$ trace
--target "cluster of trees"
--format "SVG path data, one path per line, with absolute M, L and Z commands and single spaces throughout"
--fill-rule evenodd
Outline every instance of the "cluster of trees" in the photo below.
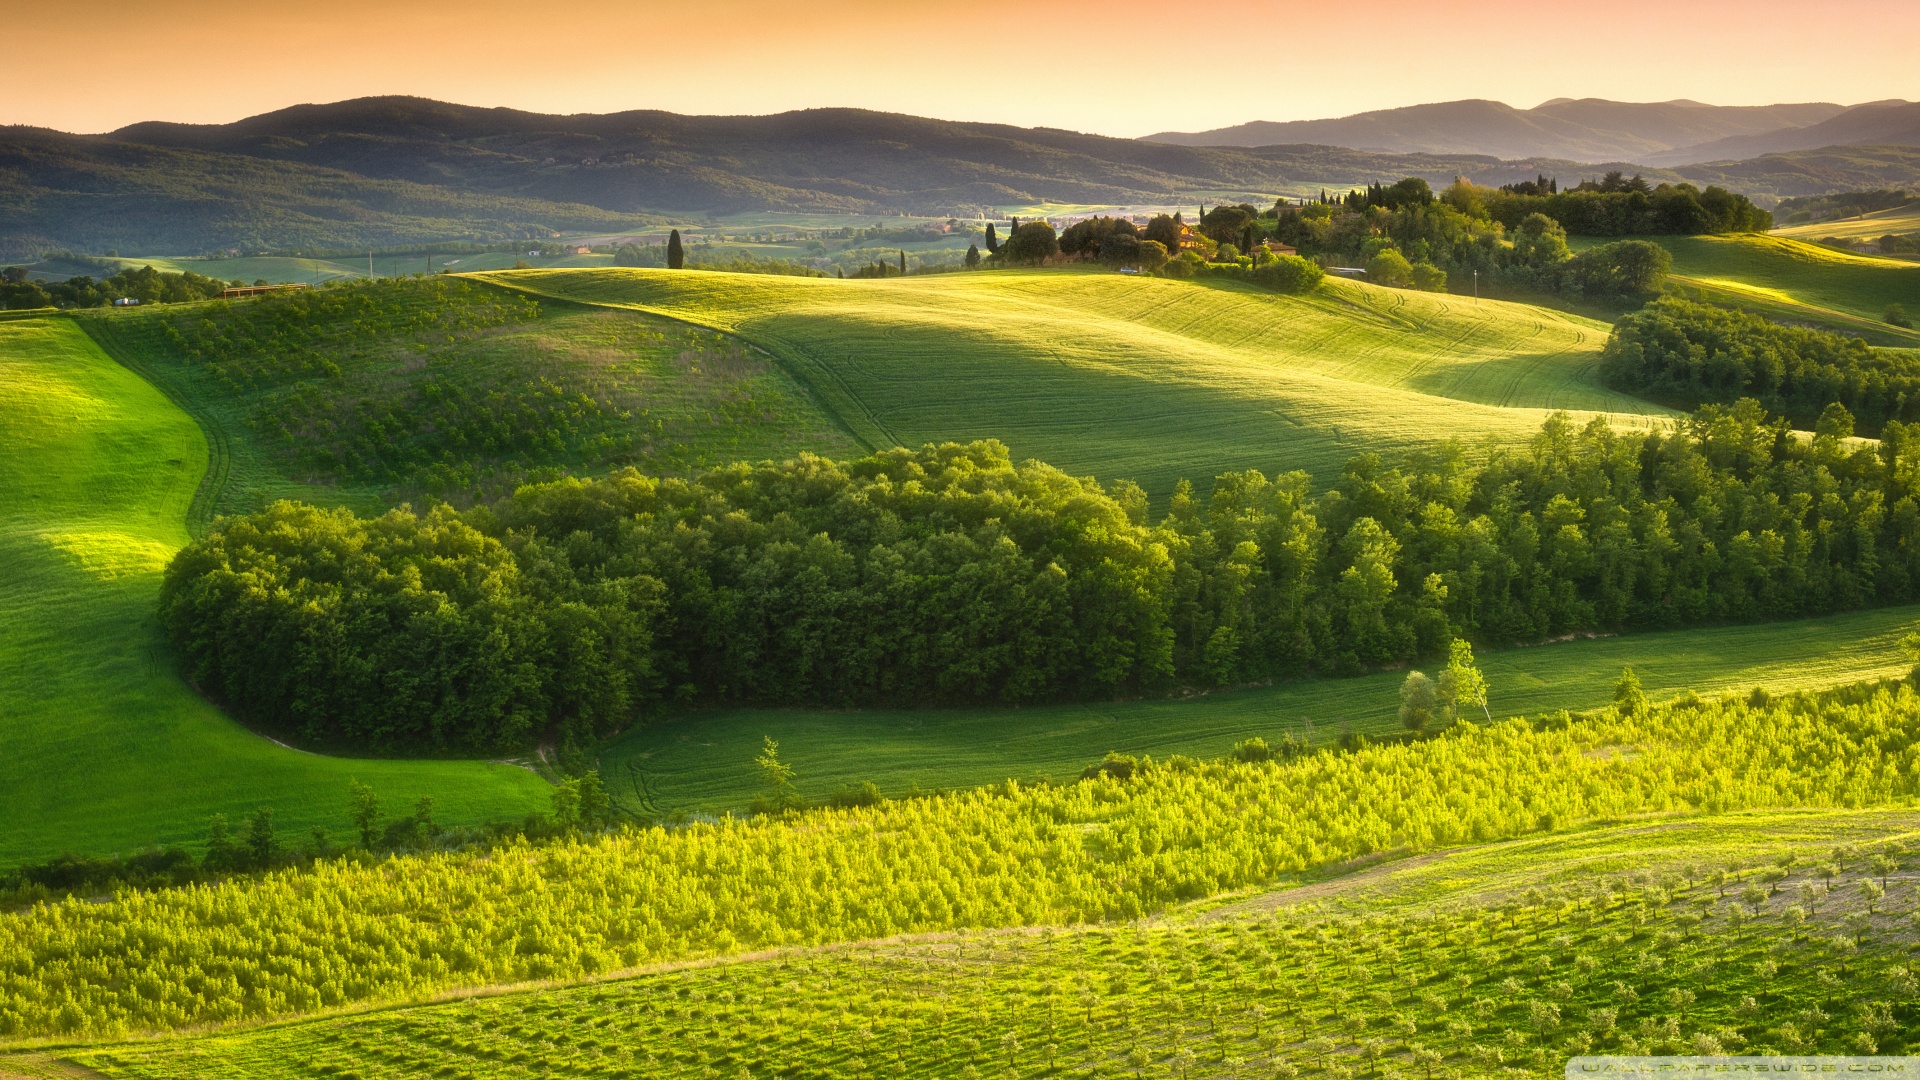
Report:
M 23 267 L 13 266 L 0 271 L 0 309 L 19 310 L 53 307 L 69 309 L 106 307 L 117 299 L 128 298 L 144 303 L 177 303 L 217 298 L 227 287 L 246 285 L 245 281 L 235 280 L 230 283 L 191 272 L 174 273 L 157 271 L 151 267 L 125 268 L 99 281 L 85 275 L 73 277 L 63 282 L 42 282 L 31 279 Z
M 491 752 L 524 747 L 541 735 L 586 741 L 685 701 L 853 705 L 1092 700 L 1317 672 L 1348 672 L 1441 652 L 1453 638 L 1522 643 L 1578 630 L 1665 627 L 1715 620 L 1792 617 L 1920 596 L 1920 496 L 1913 491 L 1920 438 L 1890 422 L 1879 446 L 1852 446 L 1836 413 L 1808 443 L 1750 399 L 1730 408 L 1706 406 L 1677 433 L 1624 434 L 1554 416 L 1528 447 L 1472 454 L 1458 447 L 1388 465 L 1372 454 L 1354 458 L 1333 490 L 1314 494 L 1305 474 L 1226 473 L 1204 499 L 1183 483 L 1158 522 L 1137 485 L 1076 479 L 1040 463 L 1015 465 L 997 442 L 895 450 L 840 464 L 817 458 L 719 468 L 687 481 L 635 474 L 530 486 L 489 507 L 361 517 L 288 503 L 223 524 L 175 557 L 162 592 L 163 621 L 195 684 L 251 721 L 328 745 Z
M 1781 325 L 1749 313 L 1666 297 L 1619 319 L 1603 353 L 1603 377 L 1611 386 L 1682 409 L 1752 397 L 1804 430 L 1823 424 L 1851 429 L 1856 421 L 1865 434 L 1879 435 L 1889 423 L 1920 422 L 1920 364 L 1897 353 L 1875 351 L 1859 338 L 1821 330 Z
M 1544 213 L 1561 224 L 1572 235 L 1602 237 L 1656 234 L 1684 235 L 1763 232 L 1773 228 L 1773 216 L 1742 195 L 1711 185 L 1702 190 L 1685 183 L 1650 186 L 1638 177 L 1619 182 L 1617 172 L 1598 184 L 1589 182 L 1572 189 L 1548 194 L 1525 194 L 1503 190 L 1486 192 L 1483 198 L 1490 215 L 1511 229 L 1531 213 Z
M 1357 209 L 1332 198 L 1299 206 L 1279 204 L 1259 226 L 1306 255 L 1362 266 L 1373 283 L 1441 291 L 1470 276 L 1483 288 L 1521 288 L 1599 297 L 1638 298 L 1659 292 L 1671 264 L 1671 256 L 1654 242 L 1622 239 L 1574 254 L 1567 245 L 1568 229 L 1547 213 L 1532 210 L 1506 225 L 1490 209 L 1491 200 L 1519 198 L 1458 181 L 1436 196 L 1422 198 L 1426 183 L 1414 177 L 1390 187 L 1357 194 Z
M 1323 749 L 1280 762 L 1145 762 L 1126 778 L 1108 775 L 1061 785 L 1019 785 L 798 815 L 772 815 L 540 845 L 510 843 L 482 852 L 403 856 L 378 864 L 344 858 L 232 882 L 220 890 L 166 890 L 38 905 L 0 920 L 0 951 L 12 964 L 0 987 L 0 1036 L 85 1038 L 271 1017 L 506 982 L 580 978 L 649 963 L 954 929 L 1135 920 L 1175 902 L 1270 882 L 1280 875 L 1376 852 L 1486 842 L 1596 820 L 1781 806 L 1880 806 L 1913 798 L 1916 698 L 1910 686 L 1885 684 L 1761 701 L 1741 697 L 1673 702 L 1633 716 L 1616 709 L 1456 726 L 1440 737 L 1334 753 Z M 1555 978 L 1579 972 L 1570 960 Z

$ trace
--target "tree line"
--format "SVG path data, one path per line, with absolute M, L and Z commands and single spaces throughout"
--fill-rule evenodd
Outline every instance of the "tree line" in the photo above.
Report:
M 0 271 L 0 309 L 19 310 L 53 307 L 66 309 L 107 307 L 116 299 L 129 298 L 145 303 L 176 303 L 217 298 L 226 288 L 246 285 L 238 278 L 230 283 L 188 271 L 176 273 L 158 271 L 149 266 L 139 268 L 127 267 L 99 281 L 87 275 L 76 276 L 60 282 L 44 282 L 31 279 L 23 267 L 13 266 Z
M 1658 245 L 1644 240 L 1618 240 L 1574 254 L 1567 243 L 1571 229 L 1543 209 L 1532 209 L 1508 223 L 1495 213 L 1496 204 L 1504 214 L 1525 198 L 1458 181 L 1437 194 L 1419 177 L 1351 193 L 1345 200 L 1328 197 L 1299 206 L 1282 203 L 1260 214 L 1247 204 L 1236 208 L 1256 235 L 1267 232 L 1311 257 L 1363 268 L 1374 284 L 1434 291 L 1468 291 L 1460 286 L 1489 290 L 1518 289 L 1611 299 L 1636 299 L 1658 294 L 1671 267 L 1671 255 Z
M 1827 331 L 1778 324 L 1756 315 L 1665 296 L 1619 319 L 1603 352 L 1603 377 L 1610 386 L 1682 409 L 1752 397 L 1805 430 L 1825 421 L 1851 428 L 1856 421 L 1864 434 L 1879 435 L 1888 424 L 1920 422 L 1920 364 L 1895 352 L 1875 351 L 1859 338 Z
M 1204 497 L 1183 482 L 1157 519 L 1137 484 L 1075 478 L 1039 462 L 1015 464 L 998 442 L 897 449 L 842 463 L 816 458 L 721 467 L 684 481 L 624 473 L 529 486 L 490 506 L 361 516 L 282 501 L 256 515 L 225 520 L 171 563 L 160 600 L 163 623 L 194 684 L 251 722 L 324 746 L 496 753 L 548 738 L 581 744 L 690 702 L 857 706 L 1095 700 L 1320 672 L 1344 674 L 1442 652 L 1452 639 L 1524 643 L 1574 631 L 1669 627 L 1731 619 L 1785 618 L 1909 599 L 1920 590 L 1920 505 L 1912 489 L 1920 432 L 1889 422 L 1878 446 L 1852 444 L 1837 416 L 1808 442 L 1753 400 L 1703 408 L 1673 432 L 1624 433 L 1555 415 L 1525 447 L 1447 447 L 1392 463 L 1362 454 L 1322 493 L 1302 474 L 1225 473 Z

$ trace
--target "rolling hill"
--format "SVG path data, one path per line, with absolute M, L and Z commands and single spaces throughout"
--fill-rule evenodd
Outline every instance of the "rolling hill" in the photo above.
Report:
M 1306 470 L 1330 478 L 1357 452 L 1391 454 L 1453 438 L 1527 438 L 1552 409 L 1608 414 L 1624 425 L 1640 425 L 1667 414 L 1658 407 L 1599 387 L 1594 365 L 1607 332 L 1604 324 L 1524 305 L 1385 289 L 1336 280 L 1307 297 L 1280 297 L 1247 288 L 1098 273 L 1008 271 L 860 281 L 638 270 L 550 270 L 481 274 L 480 278 L 535 294 L 662 315 L 736 335 L 780 360 L 867 447 L 998 437 L 1020 457 L 1036 457 L 1073 472 L 1136 480 L 1161 499 L 1183 478 L 1200 481 L 1231 469 Z
M 1458 175 L 1493 186 L 1547 173 L 1569 181 L 1615 167 L 1660 179 L 1724 184 L 1763 198 L 1908 183 L 1920 176 L 1920 149 L 1843 147 L 1679 170 L 1652 169 L 1590 144 L 1586 161 L 1535 153 L 1507 161 L 1488 150 L 1378 153 L 1327 145 L 1197 146 L 842 109 L 807 110 L 768 116 L 688 116 L 654 111 L 558 116 L 391 97 L 292 107 L 225 125 L 138 124 L 106 135 L 76 135 L 19 127 L 0 129 L 0 259 L 26 260 L 53 249 L 171 254 L 354 247 L 601 233 L 752 211 L 869 216 L 900 214 L 974 217 L 1032 205 L 1153 206 L 1227 197 L 1262 201 L 1414 175 L 1442 185 Z M 1604 123 L 1615 103 L 1575 102 L 1546 107 L 1571 116 L 1554 124 Z M 1697 111 L 1692 106 L 1663 106 L 1672 135 Z M 1817 116 L 1821 106 L 1780 106 L 1786 119 Z
M 1200 132 L 1164 132 L 1146 136 L 1145 140 L 1187 146 L 1264 146 L 1307 143 L 1336 145 L 1390 153 L 1488 153 L 1505 158 L 1545 157 L 1586 161 L 1652 161 L 1659 152 L 1737 136 L 1754 136 L 1816 124 L 1844 112 L 1844 107 L 1828 103 L 1787 104 L 1752 107 L 1710 106 L 1695 102 L 1632 103 L 1590 99 L 1557 99 L 1525 111 L 1496 101 L 1473 99 L 1365 112 L 1341 118 L 1286 122 L 1259 121 Z
M 482 762 L 349 760 L 316 756 L 280 747 L 228 719 L 181 681 L 165 652 L 153 610 L 162 572 L 172 553 L 187 542 L 186 515 L 209 459 L 208 443 L 192 419 L 140 378 L 107 357 L 69 318 L 0 321 L 0 736 L 8 750 L 0 762 L 0 866 L 70 851 L 95 854 L 202 840 L 212 814 L 223 813 L 236 823 L 260 805 L 273 805 L 282 837 L 300 837 L 316 826 L 346 835 L 346 787 L 353 778 L 373 786 L 395 809 L 430 794 L 443 821 L 473 823 L 518 817 L 547 803 L 547 784 L 525 768 Z
M 1646 161 L 1654 166 L 1735 160 L 1793 151 L 1861 145 L 1920 145 L 1920 104 L 1896 99 L 1862 104 L 1811 124 L 1784 127 L 1775 131 L 1728 135 L 1724 138 L 1644 156 Z
M 1860 336 L 1876 346 L 1900 348 L 1920 348 L 1920 333 L 1887 324 L 1883 316 L 1889 304 L 1900 304 L 1910 311 L 1920 308 L 1920 263 L 1853 254 L 1776 233 L 1762 236 L 1650 237 L 1673 253 L 1673 286 L 1712 302 L 1741 307 L 1784 322 L 1819 326 Z M 1590 246 L 1594 241 L 1582 240 L 1575 246 Z

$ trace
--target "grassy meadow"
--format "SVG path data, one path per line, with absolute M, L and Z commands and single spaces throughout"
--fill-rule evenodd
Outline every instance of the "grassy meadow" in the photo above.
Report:
M 0 322 L 0 742 L 0 865 L 72 851 L 102 853 L 202 839 L 212 813 L 234 818 L 271 803 L 284 836 L 298 837 L 316 825 L 346 835 L 346 785 L 356 778 L 383 792 L 395 810 L 429 794 L 448 822 L 516 817 L 547 803 L 547 784 L 526 770 L 501 763 L 337 760 L 280 748 L 228 719 L 179 680 L 154 624 L 154 601 L 166 561 L 187 541 L 186 514 L 209 458 L 208 445 L 194 421 L 154 388 L 107 357 L 70 318 Z
M 1888 234 L 1903 235 L 1920 232 L 1920 200 L 1907 205 L 1856 216 L 1777 228 L 1769 235 L 1799 240 L 1816 241 L 1831 237 L 1853 240 L 1876 240 Z
M 1281 297 L 1242 287 L 1096 273 L 1015 271 L 862 281 L 616 270 L 484 274 L 485 279 L 540 295 L 662 315 L 735 335 L 779 359 L 868 447 L 998 437 L 1020 458 L 1035 457 L 1076 473 L 1135 480 L 1161 498 L 1183 477 L 1200 482 L 1231 469 L 1304 470 L 1330 478 L 1356 453 L 1390 455 L 1458 438 L 1526 439 L 1552 410 L 1608 414 L 1624 425 L 1646 424 L 1669 412 L 1598 386 L 1596 366 L 1605 324 L 1528 306 L 1333 282 L 1308 297 Z
M 1649 237 L 1673 253 L 1672 285 L 1690 297 L 1707 302 L 1740 307 L 1774 320 L 1855 334 L 1879 347 L 1920 348 L 1920 332 L 1892 326 L 1883 317 L 1888 305 L 1898 303 L 1910 311 L 1920 309 L 1920 263 L 1845 252 L 1776 233 L 1771 235 Z M 1591 247 L 1601 241 L 1586 239 L 1574 246 Z
M 315 294 L 88 314 L 81 324 L 118 359 L 162 388 L 214 435 L 214 478 L 193 512 L 197 529 L 218 513 L 249 512 L 278 497 L 371 510 L 405 499 L 456 498 L 499 492 L 526 476 L 599 471 L 629 463 L 654 473 L 681 473 L 723 461 L 789 456 L 800 448 L 835 454 L 853 445 L 790 379 L 765 360 L 718 335 L 639 313 L 539 302 L 456 278 L 373 282 Z
M 1350 732 L 1375 736 L 1397 732 L 1401 670 L 1350 678 L 1309 680 L 1171 699 L 999 709 L 862 710 L 736 709 L 701 712 L 631 732 L 602 747 L 599 761 L 618 805 L 641 815 L 743 812 L 762 787 L 754 761 L 764 738 L 775 738 L 803 796 L 822 802 L 839 789 L 870 781 L 889 797 L 917 790 L 964 789 L 1013 779 L 1071 779 L 1106 752 L 1216 758 L 1251 736 L 1274 742 L 1289 737 L 1324 746 Z M 1484 653 L 1478 657 L 1491 685 L 1490 705 L 1495 717 L 1592 708 L 1608 702 L 1622 668 L 1631 666 L 1652 698 L 1764 687 L 1777 693 L 1905 674 L 1909 667 L 1898 642 L 1920 617 L 1920 607 L 1909 606 L 1789 622 L 1594 638 Z

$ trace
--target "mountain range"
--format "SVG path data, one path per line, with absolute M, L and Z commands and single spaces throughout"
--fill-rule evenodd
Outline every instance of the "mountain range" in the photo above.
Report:
M 1896 100 L 1846 106 L 1830 103 L 1779 104 L 1764 106 L 1713 106 L 1687 100 L 1652 103 L 1560 98 L 1525 111 L 1496 101 L 1473 99 L 1366 112 L 1341 118 L 1288 122 L 1256 122 L 1195 133 L 1163 132 L 1145 137 L 1147 141 L 1190 146 L 1256 146 L 1321 143 L 1389 153 L 1480 153 L 1506 158 L 1543 157 L 1586 161 L 1629 161 L 1651 166 L 1672 166 L 1732 160 L 1788 151 L 1863 144 L 1920 145 L 1920 105 Z
M 763 116 L 693 116 L 654 111 L 560 116 L 393 96 L 286 108 L 224 125 L 142 123 L 99 136 L 23 127 L 0 128 L 0 258 L 15 259 L 51 249 L 177 254 L 516 239 L 688 223 L 745 211 L 963 216 L 1040 203 L 1151 205 L 1332 190 L 1413 175 L 1441 185 L 1458 176 L 1494 185 L 1545 173 L 1569 182 L 1616 168 L 1661 180 L 1718 183 L 1766 199 L 1920 182 L 1920 149 L 1895 145 L 1828 146 L 1820 130 L 1869 139 L 1895 132 L 1911 107 L 1774 106 L 1742 112 L 1674 102 L 1640 127 L 1644 138 L 1763 138 L 1743 132 L 1788 119 L 1802 148 L 1700 166 L 1652 167 L 1645 156 L 1515 154 L 1496 139 L 1486 149 L 1365 150 L 1334 145 L 1333 132 L 1318 141 L 1266 146 L 1205 146 L 845 109 L 818 109 Z M 1600 123 L 1618 103 L 1561 102 L 1555 116 Z M 1435 118 L 1497 111 L 1426 106 L 1402 111 Z M 1644 120 L 1643 106 L 1618 106 Z

